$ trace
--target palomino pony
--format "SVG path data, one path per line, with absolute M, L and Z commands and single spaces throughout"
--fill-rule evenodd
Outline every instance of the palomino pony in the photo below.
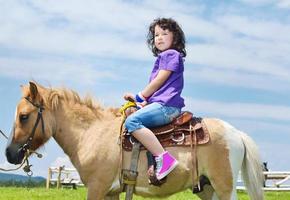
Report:
M 14 124 L 6 150 L 7 159 L 10 163 L 21 164 L 27 149 L 36 150 L 49 140 L 52 136 L 69 157 L 79 174 L 88 191 L 87 200 L 113 199 L 118 200 L 120 192 L 119 173 L 121 168 L 129 169 L 131 152 L 123 152 L 123 163 L 120 162 L 121 152 L 119 141 L 119 130 L 121 122 L 121 117 L 116 115 L 115 110 L 94 105 L 90 98 L 82 99 L 73 91 L 65 89 L 46 88 L 36 83 L 30 82 L 28 86 L 22 86 L 23 97 L 17 105 Z M 208 177 L 212 185 L 206 185 L 203 191 L 197 195 L 204 200 L 210 199 L 231 200 L 237 199 L 236 186 L 238 175 L 240 169 L 251 200 L 264 200 L 262 187 L 263 181 L 262 169 L 257 147 L 250 137 L 221 120 L 207 118 L 203 120 L 207 126 L 211 139 L 209 144 L 197 146 L 197 155 L 199 174 Z M 192 187 L 192 172 L 191 147 L 171 147 L 167 149 L 179 160 L 179 165 L 172 173 L 168 175 L 167 182 L 160 187 L 149 185 L 146 174 L 147 168 L 147 160 L 145 151 L 141 151 L 139 159 L 137 182 L 135 188 L 135 194 L 147 197 L 164 197 Z

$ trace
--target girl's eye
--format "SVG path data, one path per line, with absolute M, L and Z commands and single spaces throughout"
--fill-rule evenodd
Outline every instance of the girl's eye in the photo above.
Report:
M 22 123 L 27 121 L 29 117 L 29 115 L 27 114 L 20 114 L 19 119 L 21 123 L 22 121 Z

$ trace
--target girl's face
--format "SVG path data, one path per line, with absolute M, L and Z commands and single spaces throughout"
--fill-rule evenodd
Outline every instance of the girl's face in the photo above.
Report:
M 163 29 L 158 25 L 156 25 L 155 28 L 154 43 L 156 47 L 159 51 L 164 51 L 172 47 L 173 39 L 173 33 L 167 29 Z

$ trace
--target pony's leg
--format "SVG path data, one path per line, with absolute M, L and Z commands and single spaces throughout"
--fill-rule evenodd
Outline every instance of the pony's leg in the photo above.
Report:
M 214 190 L 212 186 L 209 185 L 205 185 L 203 191 L 197 194 L 198 197 L 202 200 L 221 200 L 221 198 L 224 199 L 223 197 L 219 198 L 217 194 Z M 234 197 L 233 198 L 233 194 L 232 197 L 229 199 L 234 200 L 238 199 Z M 226 199 L 228 199 L 227 197 Z
M 209 166 L 213 166 L 217 167 L 215 169 L 211 168 L 207 171 L 209 179 L 214 190 L 213 197 L 212 195 L 212 200 L 218 199 L 221 200 L 237 200 L 236 186 L 236 182 L 238 177 L 239 169 L 239 165 L 233 164 L 233 158 L 230 152 L 229 158 L 230 156 L 230 160 L 221 162 L 217 159 L 214 163 L 209 162 Z M 236 157 L 239 159 L 234 162 L 239 163 L 240 163 L 239 158 L 240 157 Z
M 119 200 L 119 193 L 118 195 L 110 196 L 105 196 L 105 200 Z
M 104 200 L 106 195 L 107 191 L 103 184 L 102 184 L 99 182 L 92 182 L 94 183 L 89 183 L 88 185 L 87 200 Z
M 214 191 L 211 185 L 205 185 L 202 192 L 198 193 L 197 194 L 198 197 L 202 200 L 212 200 Z
M 209 178 L 211 185 L 214 191 L 211 199 L 209 200 L 216 199 L 217 196 L 219 200 L 233 200 L 236 198 L 232 198 L 232 194 L 234 189 L 234 179 L 230 161 L 229 158 L 229 151 L 228 153 L 226 149 L 219 149 L 219 147 L 214 148 L 216 149 L 209 149 L 207 153 L 202 153 L 202 155 L 211 155 L 207 157 L 209 158 L 203 157 L 203 166 L 207 166 L 207 168 L 205 172 L 207 177 Z M 209 198 L 205 198 L 203 199 L 207 199 Z
M 203 147 L 198 147 L 199 162 L 201 165 L 201 170 L 203 166 L 205 169 L 204 173 L 209 179 L 214 190 L 213 194 L 212 199 L 227 200 L 237 200 L 236 187 L 236 181 L 238 177 L 239 169 L 241 169 L 242 162 L 244 157 L 244 146 L 238 131 L 228 124 L 223 122 L 222 124 L 216 121 L 208 121 L 211 126 L 216 128 L 212 130 L 211 137 L 212 141 L 211 145 Z M 201 156 L 206 155 L 208 156 Z
M 201 155 L 208 155 L 206 156 L 201 156 L 199 160 L 200 168 L 201 169 L 206 167 L 207 168 L 203 171 L 208 178 L 214 191 L 212 197 L 213 198 L 203 198 L 209 200 L 210 199 L 211 200 L 216 198 L 213 196 L 217 196 L 220 200 L 232 200 L 232 198 L 231 198 L 234 185 L 233 182 L 233 177 L 231 165 L 229 157 L 229 153 L 228 149 L 218 145 L 214 147 L 216 148 L 201 148 L 198 150 L 198 154 Z
M 101 192 L 96 189 L 90 188 L 92 189 L 88 188 L 87 196 L 87 200 L 103 200 L 105 195 L 105 194 Z
M 105 192 L 100 190 L 100 189 L 97 188 L 102 186 L 101 185 L 97 185 L 94 187 L 88 187 L 87 200 L 104 200 L 102 199 L 107 200 L 119 200 L 119 194 L 111 195 L 105 195 Z
M 218 197 L 216 192 L 215 192 L 211 195 L 213 196 L 209 199 L 212 200 L 220 200 L 222 199 Z M 237 195 L 237 193 L 235 192 L 233 192 L 230 199 L 233 200 L 238 200 Z

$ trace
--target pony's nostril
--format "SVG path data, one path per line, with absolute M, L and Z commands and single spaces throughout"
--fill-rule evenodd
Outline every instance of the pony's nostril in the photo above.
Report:
M 16 151 L 20 148 L 19 145 L 13 146 L 8 146 L 5 150 L 6 157 L 8 162 L 12 164 L 20 164 L 22 162 L 24 155 L 24 154 L 21 150 L 21 152 Z
M 6 156 L 10 156 L 10 153 L 7 147 L 5 151 Z
M 6 148 L 5 152 L 6 156 L 6 157 L 9 163 L 11 160 L 11 154 L 9 150 L 9 148 Z

